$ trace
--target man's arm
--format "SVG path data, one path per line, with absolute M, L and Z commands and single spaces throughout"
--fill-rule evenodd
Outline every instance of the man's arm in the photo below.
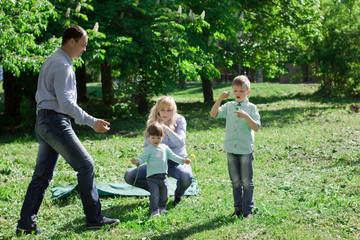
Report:
M 97 119 L 97 120 L 93 128 L 95 132 L 101 133 L 105 133 L 106 132 L 110 129 L 109 127 L 110 123 L 101 119 Z

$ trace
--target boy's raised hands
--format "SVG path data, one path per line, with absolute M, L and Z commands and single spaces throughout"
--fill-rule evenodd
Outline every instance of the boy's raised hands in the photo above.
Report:
M 219 98 L 224 99 L 225 99 L 231 96 L 231 93 L 226 91 L 223 91 L 219 97 Z

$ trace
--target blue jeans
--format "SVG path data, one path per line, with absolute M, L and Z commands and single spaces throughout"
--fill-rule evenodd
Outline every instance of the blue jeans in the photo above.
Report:
M 168 179 L 166 174 L 154 174 L 156 175 L 149 176 L 147 179 L 147 184 L 150 191 L 150 208 L 152 213 L 156 212 L 160 209 L 158 208 L 166 209 L 166 205 L 168 200 Z
M 69 117 L 61 114 L 53 113 L 49 113 L 46 115 L 42 115 L 37 117 L 35 128 L 35 132 L 39 142 L 39 148 L 34 172 L 30 183 L 28 187 L 18 223 L 18 228 L 25 229 L 34 229 L 36 225 L 35 219 L 50 181 L 53 177 L 53 173 L 57 164 L 59 158 L 59 154 L 64 158 L 77 173 L 78 187 L 84 210 L 87 222 L 91 223 L 100 221 L 104 218 L 101 212 L 101 206 L 96 186 L 94 180 L 95 173 L 93 160 L 81 143 L 74 132 Z
M 252 213 L 252 210 L 254 206 L 253 191 L 254 191 L 253 178 L 253 153 L 249 154 L 237 154 L 227 153 L 228 169 L 230 177 L 232 184 L 234 204 L 235 209 L 246 214 Z
M 175 196 L 181 197 L 189 186 L 191 185 L 193 176 L 192 170 L 190 165 L 187 165 L 185 169 L 183 164 L 181 165 L 172 161 L 168 161 L 168 176 L 177 179 L 177 187 L 175 191 Z M 149 191 L 146 178 L 147 169 L 147 165 L 146 164 L 139 166 L 139 171 L 135 186 L 143 189 Z M 136 167 L 127 170 L 124 177 L 125 181 L 130 185 L 134 185 L 138 169 Z

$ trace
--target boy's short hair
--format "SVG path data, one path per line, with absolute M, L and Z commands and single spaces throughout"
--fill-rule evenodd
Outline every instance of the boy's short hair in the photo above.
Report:
M 154 122 L 148 126 L 145 132 L 146 137 L 153 136 L 158 136 L 163 137 L 164 135 L 164 130 L 161 124 L 157 122 Z
M 232 86 L 243 86 L 247 88 L 247 90 L 250 90 L 250 82 L 247 76 L 243 75 L 240 75 L 238 76 L 233 79 Z

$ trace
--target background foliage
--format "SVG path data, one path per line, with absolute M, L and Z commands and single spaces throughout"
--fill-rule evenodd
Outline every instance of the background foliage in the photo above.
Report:
M 60 46 L 60 40 L 63 30 L 71 24 L 79 24 L 87 30 L 90 39 L 87 51 L 80 61 L 75 61 L 77 72 L 78 87 L 80 101 L 87 101 L 86 82 L 101 81 L 102 87 L 102 102 L 108 113 L 121 112 L 121 116 L 130 116 L 135 109 L 142 114 L 147 114 L 151 97 L 157 94 L 166 93 L 168 88 L 178 84 L 183 87 L 186 81 L 201 82 L 204 102 L 214 101 L 212 83 L 220 77 L 220 73 L 241 74 L 248 74 L 252 81 L 259 79 L 279 81 L 281 76 L 289 71 L 288 66 L 295 66 L 297 76 L 291 78 L 298 82 L 318 81 L 321 85 L 320 91 L 327 95 L 359 96 L 359 54 L 359 26 L 360 2 L 355 0 L 302 0 L 246 1 L 230 0 L 224 1 L 148 0 L 144 1 L 134 0 L 116 1 L 94 0 L 72 0 L 10 1 L 0 0 L 1 13 L 0 58 L 4 71 L 5 107 L 0 122 L 6 125 L 32 125 L 34 121 L 34 96 L 36 89 L 37 75 L 45 58 Z

